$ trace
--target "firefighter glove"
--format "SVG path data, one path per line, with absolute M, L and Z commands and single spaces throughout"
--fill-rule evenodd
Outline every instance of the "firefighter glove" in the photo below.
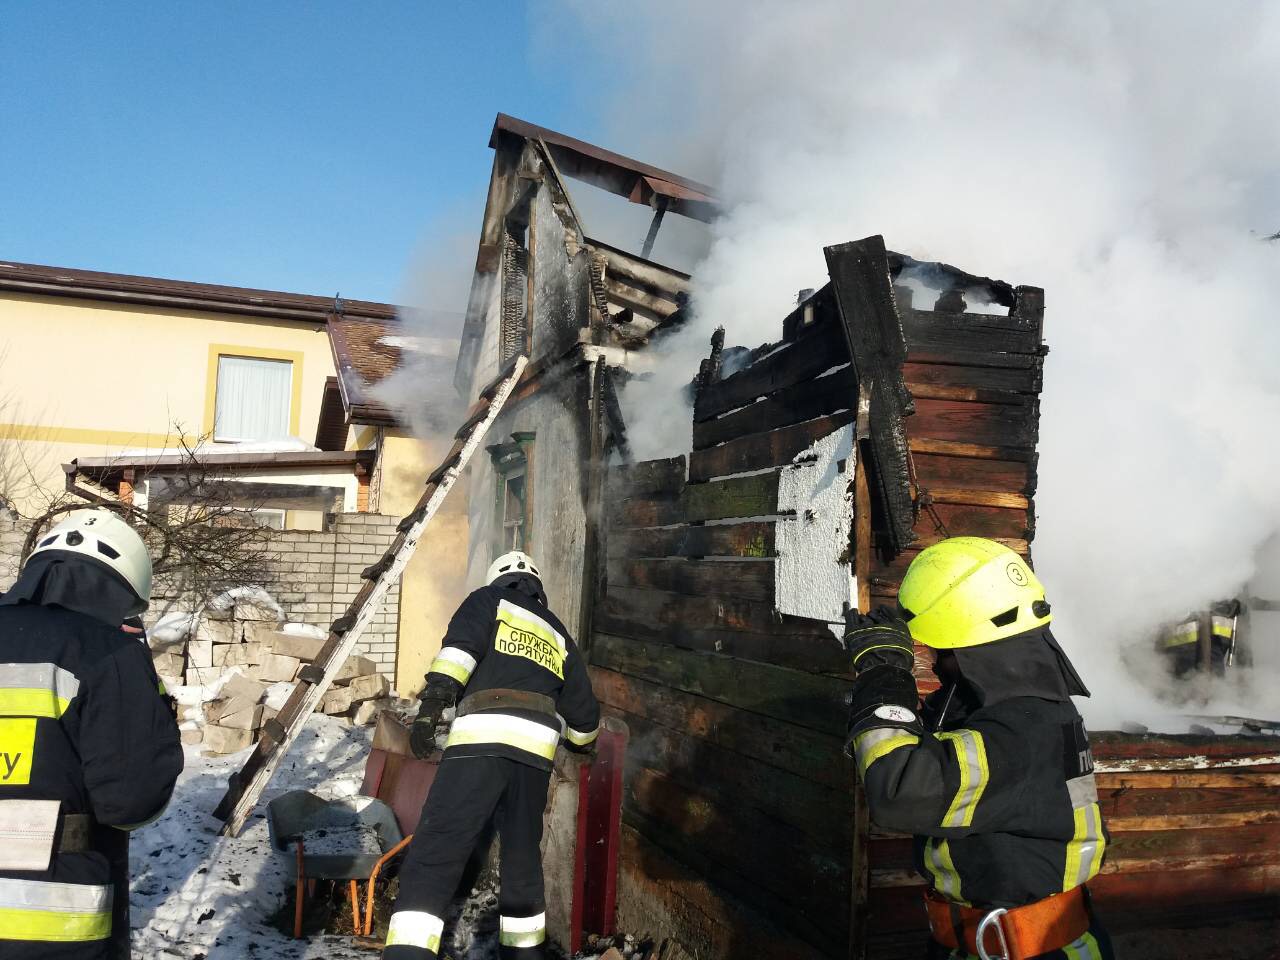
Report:
M 880 665 L 892 665 L 909 672 L 914 664 L 913 641 L 906 622 L 896 610 L 886 606 L 881 606 L 867 616 L 852 609 L 845 614 L 846 623 L 845 644 L 850 653 L 854 672 L 858 674 Z
M 850 713 L 846 752 L 855 737 L 865 730 L 881 727 L 897 727 L 918 734 L 923 733 L 923 726 L 918 714 L 918 693 L 914 677 L 909 670 L 891 664 L 879 664 L 862 670 L 855 678 L 850 696 Z
M 410 747 L 414 755 L 420 759 L 428 759 L 436 749 L 436 731 L 440 724 L 443 712 L 450 704 L 443 700 L 424 697 L 410 733 Z

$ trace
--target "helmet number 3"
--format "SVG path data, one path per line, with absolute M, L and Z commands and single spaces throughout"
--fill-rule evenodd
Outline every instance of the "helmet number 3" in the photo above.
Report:
M 1008 564 L 1006 568 L 1006 573 L 1010 581 L 1015 585 L 1020 587 L 1029 584 L 1027 573 L 1020 562 L 1014 561 Z

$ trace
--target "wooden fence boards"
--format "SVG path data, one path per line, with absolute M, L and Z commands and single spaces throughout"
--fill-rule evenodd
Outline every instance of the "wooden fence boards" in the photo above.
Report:
M 678 730 L 684 735 L 702 740 L 727 751 L 750 758 L 765 767 L 786 771 L 816 785 L 851 795 L 853 784 L 853 764 L 832 761 L 842 756 L 843 735 L 836 736 L 739 709 L 735 706 L 599 666 L 593 665 L 590 670 L 596 695 L 605 706 Z
M 692 651 L 698 651 L 815 673 L 837 676 L 848 675 L 848 657 L 839 641 L 820 625 L 816 631 L 812 622 L 790 618 L 771 627 L 760 619 L 758 603 L 611 586 L 609 593 L 597 608 L 594 622 L 599 630 L 621 637 Z
M 667 645 L 639 641 L 597 633 L 592 652 L 593 663 L 664 686 L 705 697 L 748 711 L 840 738 L 844 736 L 847 720 L 846 695 L 850 684 L 837 679 L 755 662 L 678 649 Z
M 738 560 L 706 561 L 664 557 L 643 559 L 615 559 L 608 564 L 608 583 L 612 586 L 645 588 L 697 596 L 723 597 L 752 600 L 772 605 L 774 596 L 774 563 L 763 560 Z
M 790 463 L 795 456 L 805 450 L 815 441 L 853 420 L 853 411 L 846 411 L 776 430 L 748 435 L 711 448 L 695 451 L 690 455 L 689 480 L 693 483 L 730 475 L 765 469 Z
M 662 771 L 679 784 L 715 798 L 719 805 L 747 805 L 797 830 L 828 848 L 847 848 L 852 839 L 849 812 L 851 797 L 848 791 L 820 786 L 805 778 L 713 744 L 705 740 L 634 714 L 618 711 L 628 725 L 631 739 L 626 763 Z
M 906 420 L 909 437 L 985 445 L 1034 447 L 1038 436 L 1038 409 L 1032 404 L 998 404 L 956 400 L 916 398 L 916 414 Z
M 700 422 L 715 417 L 794 384 L 811 380 L 830 368 L 848 362 L 848 352 L 840 327 L 831 323 L 823 323 L 799 336 L 795 342 L 756 362 L 743 370 L 708 385 L 698 396 L 694 412 L 694 422 Z
M 801 382 L 718 418 L 697 422 L 693 425 L 692 446 L 695 451 L 753 433 L 775 429 L 855 407 L 857 402 L 857 384 L 851 365 L 818 379 Z
M 611 519 L 618 528 L 665 526 L 680 523 L 776 515 L 777 511 L 778 476 L 775 472 L 686 485 L 676 493 L 663 496 L 635 497 L 616 502 Z
M 771 521 L 752 521 L 739 523 L 698 526 L 692 525 L 650 529 L 619 529 L 611 531 L 608 537 L 608 553 L 610 557 L 656 558 L 665 557 L 713 557 L 766 558 L 775 556 L 775 524 Z

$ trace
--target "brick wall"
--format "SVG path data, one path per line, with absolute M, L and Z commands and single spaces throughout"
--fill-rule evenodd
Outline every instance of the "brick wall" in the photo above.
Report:
M 288 620 L 327 628 L 347 607 L 362 585 L 359 573 L 377 560 L 395 537 L 397 518 L 367 513 L 338 514 L 328 532 L 284 531 L 270 534 L 270 552 L 275 556 L 265 588 L 284 610 Z M 399 591 L 393 589 L 356 649 L 378 665 L 379 671 L 394 681 L 398 631 Z M 27 527 L 8 519 L 0 519 L 0 591 L 8 588 L 16 577 L 19 555 Z M 157 583 L 149 620 L 169 609 L 189 608 L 191 604 L 164 592 L 163 585 Z

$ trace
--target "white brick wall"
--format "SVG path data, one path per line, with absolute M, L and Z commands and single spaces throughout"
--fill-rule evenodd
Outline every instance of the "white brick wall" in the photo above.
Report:
M 271 534 L 270 549 L 277 559 L 270 566 L 270 575 L 263 585 L 285 611 L 290 620 L 326 628 L 345 611 L 362 586 L 361 571 L 378 560 L 395 537 L 398 518 L 364 513 L 338 514 L 328 532 L 285 531 Z M 381 672 L 394 681 L 398 636 L 399 590 L 393 590 L 366 632 L 358 651 L 378 664 Z M 8 588 L 16 577 L 27 526 L 0 518 L 0 591 Z M 151 611 L 157 615 L 180 598 L 166 592 L 159 582 Z

